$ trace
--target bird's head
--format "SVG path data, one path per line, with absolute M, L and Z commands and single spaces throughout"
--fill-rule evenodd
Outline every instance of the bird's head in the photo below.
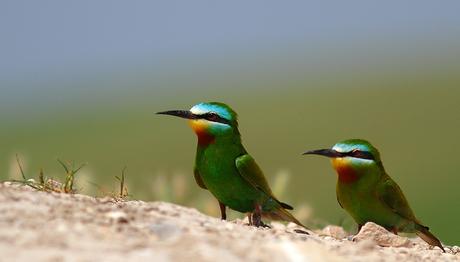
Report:
M 354 181 L 362 174 L 369 173 L 365 172 L 376 168 L 383 169 L 378 150 L 366 140 L 358 139 L 350 139 L 339 142 L 329 149 L 314 150 L 305 152 L 304 154 L 313 154 L 325 156 L 331 158 L 333 167 L 339 175 L 339 178 L 350 181 Z
M 226 104 L 218 102 L 207 102 L 205 103 L 200 103 L 195 105 L 189 110 L 173 110 L 156 113 L 158 114 L 171 115 L 187 119 L 189 119 L 190 125 L 197 135 L 202 138 L 211 136 L 212 137 L 223 136 L 238 133 L 238 129 L 237 114 Z

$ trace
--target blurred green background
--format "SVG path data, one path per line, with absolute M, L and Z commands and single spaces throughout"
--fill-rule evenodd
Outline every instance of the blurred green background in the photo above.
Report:
M 239 114 L 240 128 L 246 148 L 258 161 L 281 199 L 297 207 L 297 215 L 315 228 L 329 223 L 340 224 L 353 231 L 353 222 L 337 204 L 335 193 L 336 176 L 326 158 L 300 156 L 306 150 L 328 147 L 340 140 L 350 138 L 367 138 L 380 150 L 387 172 L 399 183 L 420 220 L 427 224 L 445 243 L 458 245 L 460 210 L 457 205 L 460 198 L 458 164 L 460 141 L 460 19 L 454 12 L 458 4 L 441 7 L 419 2 L 415 13 L 412 5 L 405 6 L 388 3 L 378 7 L 352 3 L 325 6 L 311 3 L 288 6 L 270 3 L 261 8 L 255 2 L 245 7 L 213 4 L 147 3 L 127 6 L 120 1 L 108 6 L 83 1 L 75 4 L 46 1 L 36 7 L 11 1 L 2 3 L 1 32 L 6 37 L 0 49 L 3 58 L 0 64 L 0 180 L 20 177 L 14 154 L 20 154 L 27 174 L 35 177 L 42 167 L 47 176 L 63 179 L 63 172 L 56 159 L 88 164 L 77 176 L 78 187 L 84 194 L 105 195 L 117 190 L 115 177 L 126 165 L 128 189 L 132 199 L 169 201 L 197 208 L 211 215 L 218 215 L 217 205 L 208 192 L 199 189 L 192 177 L 196 138 L 184 120 L 154 115 L 158 110 L 187 109 L 201 101 L 220 101 L 230 104 Z

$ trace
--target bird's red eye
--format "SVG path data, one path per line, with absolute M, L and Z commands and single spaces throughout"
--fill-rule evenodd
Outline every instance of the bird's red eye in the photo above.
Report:
M 219 118 L 217 114 L 215 113 L 208 113 L 207 118 L 208 120 L 213 121 L 217 121 Z
M 353 149 L 355 150 L 350 151 L 349 156 L 356 157 L 354 158 L 368 159 L 372 160 L 374 159 L 373 154 L 367 151 L 362 151 L 358 149 Z
M 351 151 L 351 155 L 354 156 L 359 157 L 361 155 L 361 151 L 357 149 L 355 149 Z

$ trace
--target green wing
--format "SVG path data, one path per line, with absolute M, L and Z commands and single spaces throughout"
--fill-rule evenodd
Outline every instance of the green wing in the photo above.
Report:
M 340 201 L 339 196 L 337 193 L 336 196 L 337 201 L 342 209 L 343 209 L 343 206 L 341 202 Z
M 266 194 L 272 198 L 280 204 L 284 208 L 289 209 L 293 209 L 291 206 L 276 199 L 272 192 L 264 175 L 262 171 L 253 158 L 248 154 L 246 154 L 236 158 L 235 163 L 240 175 L 248 182 L 253 186 Z
M 402 217 L 415 222 L 419 223 L 415 217 L 401 189 L 389 176 L 385 174 L 379 184 L 377 188 L 377 194 L 378 198 L 382 200 L 387 206 Z
M 343 209 L 343 206 L 341 202 L 340 197 L 341 193 L 340 195 L 339 191 L 340 193 L 339 188 L 339 183 L 337 183 L 336 186 L 336 197 L 337 201 L 342 209 Z
M 252 185 L 262 191 L 267 195 L 272 196 L 273 194 L 264 175 L 262 171 L 253 158 L 249 154 L 245 154 L 237 158 L 235 162 L 240 175 L 247 181 Z
M 204 185 L 204 184 L 197 168 L 195 166 L 194 171 L 194 177 L 196 182 L 201 188 L 206 189 L 208 188 Z
M 377 193 L 379 198 L 386 204 L 396 213 L 402 217 L 406 219 L 415 223 L 415 228 L 416 234 L 429 244 L 435 246 L 439 247 L 445 252 L 441 242 L 438 238 L 428 231 L 429 228 L 421 224 L 415 217 L 410 207 L 399 186 L 385 173 L 377 189 Z

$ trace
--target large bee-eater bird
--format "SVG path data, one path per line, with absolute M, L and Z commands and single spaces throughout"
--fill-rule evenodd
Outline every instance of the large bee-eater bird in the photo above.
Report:
M 415 233 L 430 245 L 439 247 L 444 251 L 442 244 L 433 234 L 429 232 L 429 228 L 423 225 L 415 216 L 399 186 L 390 177 L 386 172 L 383 166 L 378 150 L 367 141 L 359 139 L 352 139 L 339 142 L 330 149 L 325 149 L 308 151 L 303 154 L 313 154 L 325 156 L 332 159 L 332 164 L 338 175 L 338 179 L 336 189 L 337 199 L 341 207 L 347 211 L 358 224 L 358 230 L 367 222 L 374 222 L 384 227 L 388 230 L 396 234 L 399 232 Z
M 253 158 L 247 152 L 242 144 L 240 133 L 238 129 L 237 114 L 226 104 L 215 102 L 201 103 L 194 106 L 189 110 L 177 110 L 158 112 L 157 114 L 170 115 L 188 119 L 190 125 L 198 137 L 198 141 L 194 171 L 194 175 L 196 182 L 201 188 L 209 190 L 218 200 L 222 219 L 226 220 L 226 207 L 244 213 L 249 213 L 250 224 L 258 227 L 265 226 L 260 218 L 265 217 L 276 220 L 290 221 L 305 227 L 285 209 L 292 210 L 291 206 L 279 201 L 273 194 L 262 171 Z

